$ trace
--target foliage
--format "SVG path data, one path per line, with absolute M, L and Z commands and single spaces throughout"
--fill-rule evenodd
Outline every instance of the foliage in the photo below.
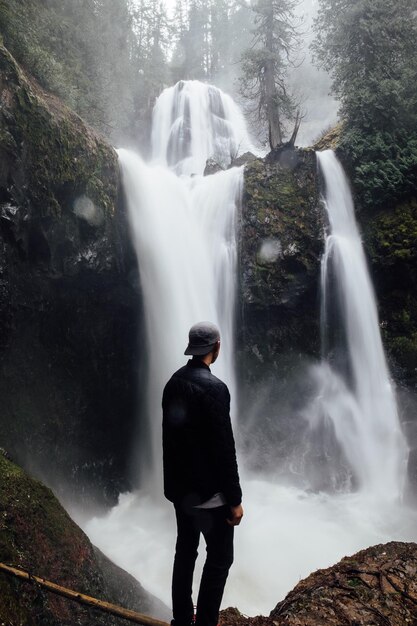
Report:
M 334 92 L 341 102 L 341 114 L 345 122 L 340 147 L 352 164 L 354 172 L 354 183 L 363 204 L 368 206 L 388 203 L 405 196 L 413 190 L 417 181 L 417 67 L 415 63 L 415 43 L 417 32 L 416 14 L 417 0 L 320 0 L 320 9 L 315 25 L 317 37 L 313 47 L 317 61 L 332 74 Z
M 162 0 L 22 0 L 0 0 L 0 29 L 6 46 L 16 58 L 43 87 L 57 95 L 94 127 L 102 132 L 116 144 L 140 143 L 142 153 L 149 137 L 152 111 L 156 98 L 165 87 L 182 79 L 194 79 L 214 81 L 221 86 L 231 86 L 244 47 L 249 43 L 253 18 L 250 9 L 239 0 L 178 0 L 173 16 L 169 16 Z
M 214 81 L 218 84 L 227 83 L 229 87 L 233 80 L 233 75 L 242 55 L 245 45 L 249 45 L 252 22 L 252 13 L 246 5 L 238 0 L 177 0 L 173 22 L 173 26 L 176 38 L 171 63 L 171 69 L 174 82 L 181 79 L 193 79 Z
M 21 0 L 0 0 L 0 29 L 7 47 L 17 59 L 42 86 L 60 97 L 90 123 L 116 143 L 120 143 L 132 135 L 143 136 L 146 130 L 143 126 L 156 94 L 160 91 L 165 80 L 164 70 L 165 58 L 161 59 L 162 39 L 161 8 L 156 0 L 147 1 L 142 10 L 128 0 L 32 0 L 28 3 Z M 137 121 L 142 120 L 142 127 Z
M 254 104 L 252 111 L 256 111 L 258 120 L 268 125 L 269 144 L 272 149 L 281 144 L 283 136 L 283 119 L 294 119 L 296 104 L 288 89 L 287 80 L 287 70 L 296 49 L 298 32 L 293 12 L 299 0 L 257 0 L 251 5 L 255 15 L 255 24 L 251 46 L 245 52 L 243 56 L 241 86 L 241 94 Z

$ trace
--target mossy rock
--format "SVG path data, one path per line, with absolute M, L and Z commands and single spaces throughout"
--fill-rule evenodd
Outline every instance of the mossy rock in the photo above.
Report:
M 339 147 L 343 133 L 344 127 L 344 122 L 339 122 L 333 127 L 325 131 L 323 135 L 316 141 L 313 147 L 315 151 L 320 151 L 329 150 L 337 151 Z
M 247 456 L 256 471 L 271 471 L 275 474 L 292 464 L 290 457 L 301 443 L 306 424 L 300 417 L 301 405 L 306 399 L 306 368 L 320 353 L 320 263 L 323 250 L 326 221 L 325 212 L 320 199 L 316 156 L 312 150 L 285 147 L 276 150 L 264 159 L 258 159 L 246 165 L 240 228 L 240 271 L 237 349 L 237 367 L 240 395 L 239 423 L 241 439 L 248 447 Z
M 379 303 L 381 326 L 385 344 L 394 367 L 398 367 L 397 377 L 411 385 L 417 385 L 417 220 L 417 199 L 412 198 L 394 207 L 387 207 L 375 213 L 361 212 L 359 215 L 364 233 L 365 244 L 369 257 Z
M 17 63 L 4 47 L 0 46 L 0 391 L 3 409 L 0 416 L 1 444 L 9 449 L 15 458 L 55 488 L 74 493 L 89 503 L 92 496 L 114 504 L 119 493 L 130 487 L 128 454 L 137 417 L 137 394 L 135 384 L 138 377 L 135 345 L 141 314 L 141 299 L 137 276 L 137 264 L 130 240 L 128 222 L 121 192 L 117 153 L 105 140 L 57 98 L 43 90 Z
M 268 311 L 282 312 L 283 320 L 276 320 L 277 332 L 282 338 L 281 346 L 286 342 L 284 325 L 288 322 L 292 326 L 288 330 L 294 345 L 294 321 L 299 324 L 298 336 L 306 334 L 301 318 L 308 309 L 311 321 L 311 308 L 316 306 L 320 260 L 323 248 L 325 220 L 323 208 L 319 200 L 317 169 L 315 154 L 312 150 L 286 150 L 270 159 L 259 159 L 246 166 L 240 236 L 241 302 L 246 316 L 256 315 L 257 310 L 261 315 Z M 296 316 L 290 322 L 288 314 L 289 310 Z
M 94 548 L 87 537 L 69 516 L 49 489 L 29 476 L 20 468 L 0 454 L 0 562 L 23 570 L 79 592 L 115 603 L 125 602 L 125 606 L 142 613 L 154 614 L 166 620 L 167 610 L 143 589 L 140 584 L 113 564 Z M 126 622 L 102 613 L 94 612 L 75 602 L 62 598 L 33 585 L 0 573 L 0 623 L 24 626 L 67 626 L 93 624 L 111 626 L 122 626 Z
M 0 45 L 0 97 L 2 104 L 0 119 L 0 149 L 9 166 L 6 180 L 0 181 L 9 191 L 11 198 L 24 203 L 30 210 L 32 217 L 46 218 L 59 216 L 65 211 L 73 211 L 72 202 L 77 195 L 86 194 L 108 217 L 114 213 L 117 198 L 118 168 L 116 153 L 105 141 L 83 123 L 80 118 L 55 97 L 41 89 L 34 80 L 25 75 L 5 48 Z

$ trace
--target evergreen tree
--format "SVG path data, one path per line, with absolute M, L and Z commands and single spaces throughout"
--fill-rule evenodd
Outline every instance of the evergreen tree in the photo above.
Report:
M 132 142 L 132 135 L 144 144 L 149 131 L 149 120 L 155 98 L 167 83 L 167 54 L 169 35 L 164 7 L 159 0 L 29 0 L 0 0 L 0 28 L 5 44 L 18 60 L 45 88 L 59 96 L 94 127 L 104 133 L 116 144 Z
M 251 11 L 242 7 L 239 0 L 186 0 L 177 0 L 174 15 L 174 26 L 176 33 L 176 41 L 171 63 L 173 82 L 182 79 L 192 79 L 207 80 L 211 82 L 227 82 L 229 89 L 232 82 L 233 65 L 239 63 L 243 48 L 248 43 L 244 36 L 249 32 L 249 27 L 241 18 L 243 14 L 247 18 Z
M 194 79 L 203 80 L 208 77 L 208 68 L 209 62 L 208 57 L 209 35 L 209 16 L 208 4 L 202 0 L 190 0 L 187 9 L 187 16 L 186 21 L 183 16 L 181 21 L 177 26 L 178 37 L 176 47 L 174 52 L 172 65 L 175 82 L 182 79 Z M 177 3 L 178 15 L 180 15 L 180 9 Z
M 164 5 L 158 0 L 142 0 L 135 3 L 132 13 L 134 21 L 134 30 L 136 37 L 136 44 L 133 55 L 133 62 L 135 70 L 133 81 L 133 89 L 135 120 L 135 132 L 142 145 L 148 145 L 153 106 L 157 97 L 169 81 L 167 57 L 172 30 L 168 22 Z
M 251 111 L 256 112 L 258 120 L 267 124 L 269 144 L 272 150 L 283 143 L 283 123 L 285 119 L 294 119 L 297 106 L 288 90 L 287 81 L 287 72 L 288 66 L 292 59 L 298 42 L 298 33 L 294 15 L 294 10 L 299 0 L 255 0 L 252 6 L 255 16 L 254 21 L 255 25 L 251 47 L 244 52 L 242 62 L 241 95 L 255 104 Z
M 354 182 L 363 203 L 372 206 L 388 202 L 414 190 L 417 180 L 417 67 L 415 61 L 415 43 L 417 35 L 416 11 L 417 0 L 320 0 L 320 8 L 315 27 L 317 34 L 314 50 L 317 59 L 333 76 L 333 90 L 341 102 L 340 114 L 345 122 L 341 147 L 353 166 Z

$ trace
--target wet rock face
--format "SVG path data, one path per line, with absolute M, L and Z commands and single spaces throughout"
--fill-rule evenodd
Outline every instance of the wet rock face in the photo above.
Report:
M 415 244 L 417 235 L 417 199 L 411 198 L 396 206 L 382 209 L 375 213 L 360 211 L 358 215 L 364 233 L 365 245 L 369 256 L 371 268 L 380 308 L 381 328 L 385 344 L 394 366 L 398 368 L 397 377 L 416 389 L 417 384 L 417 249 Z
M 344 559 L 334 566 L 324 570 L 319 570 L 301 582 L 277 605 L 268 618 L 264 617 L 246 619 L 232 608 L 222 612 L 222 625 L 227 626 L 245 626 L 252 624 L 259 626 L 325 626 L 387 626 L 400 626 L 417 623 L 417 544 L 411 543 L 392 542 L 387 544 L 374 546 Z
M 324 245 L 325 218 L 319 197 L 317 169 L 315 154 L 312 150 L 283 149 L 270 154 L 266 159 L 257 159 L 246 166 L 240 230 L 240 272 L 237 353 L 240 399 L 239 415 L 242 424 L 248 424 L 249 434 L 242 426 L 242 438 L 250 441 L 249 459 L 253 456 L 257 471 L 263 468 L 277 470 L 277 459 L 288 462 L 288 451 L 301 441 L 301 432 L 306 426 L 305 421 L 297 418 L 306 395 L 305 370 L 312 358 L 316 358 L 320 353 L 319 306 L 320 261 Z
M 301 319 L 308 308 L 311 319 L 311 305 L 316 308 L 320 258 L 323 250 L 324 230 L 324 216 L 318 195 L 315 155 L 312 151 L 292 150 L 290 154 L 283 153 L 281 161 L 273 162 L 259 159 L 246 166 L 240 237 L 241 297 L 245 317 L 257 312 L 276 311 L 296 313 L 299 319 L 299 330 L 304 334 L 305 328 Z M 278 321 L 273 331 L 277 347 L 293 346 L 301 337 L 294 335 L 294 329 L 285 331 Z M 314 353 L 317 347 L 317 333 L 316 331 L 308 348 Z M 258 350 L 266 355 L 271 349 L 272 345 L 260 345 Z M 287 338 L 282 335 L 286 332 L 290 332 Z M 306 349 L 303 336 L 303 349 Z
M 140 299 L 135 258 L 130 246 L 123 204 L 120 197 L 118 161 L 115 151 L 57 99 L 41 90 L 17 65 L 5 49 L 0 47 L 0 396 L 2 400 L 0 419 L 0 443 L 20 462 L 48 480 L 56 488 L 61 486 L 89 497 L 93 484 L 104 501 L 113 500 L 118 491 L 128 486 L 126 460 L 134 426 L 138 367 L 135 343 L 140 312 Z
M 131 576 L 116 566 L 91 544 L 87 537 L 68 515 L 49 489 L 26 474 L 17 466 L 0 456 L 0 511 L 1 515 L 0 536 L 0 561 L 78 592 L 165 620 L 169 614 L 167 608 L 149 593 Z M 123 626 L 127 621 L 85 607 L 79 604 L 46 591 L 35 585 L 20 581 L 1 573 L 0 578 L 0 622 L 7 624 L 24 624 L 30 626 L 86 626 L 93 623 L 99 626 Z
M 279 624 L 284 623 L 290 626 L 313 626 L 324 623 L 330 626 L 349 624 L 382 626 L 388 623 L 393 626 L 416 622 L 417 616 L 416 594 L 417 590 L 417 545 L 412 543 L 391 542 L 385 545 L 378 545 L 346 558 L 332 568 L 318 571 L 300 583 L 296 587 L 271 613 L 270 617 Z

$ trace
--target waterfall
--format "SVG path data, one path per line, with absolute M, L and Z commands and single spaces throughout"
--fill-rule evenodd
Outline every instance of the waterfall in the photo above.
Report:
M 233 321 L 234 317 L 237 251 L 236 242 L 236 207 L 240 196 L 243 168 L 234 168 L 206 177 L 202 176 L 207 158 L 219 159 L 223 165 L 230 164 L 240 142 L 247 148 L 248 140 L 241 114 L 230 98 L 214 87 L 190 80 L 165 90 L 156 103 L 153 122 L 153 139 L 154 161 L 149 166 L 137 155 L 126 150 L 119 151 L 125 191 L 144 299 L 149 370 L 146 408 L 149 438 L 141 437 L 140 450 L 142 485 L 155 494 L 162 494 L 161 473 L 162 456 L 161 445 L 161 401 L 163 386 L 175 370 L 185 363 L 184 351 L 188 340 L 188 330 L 196 321 L 209 320 L 219 325 L 221 336 L 221 354 L 215 366 L 216 374 L 228 384 L 234 402 Z
M 154 110 L 152 130 L 152 138 L 153 158 L 163 165 L 174 168 L 177 173 L 186 175 L 203 174 L 207 159 L 212 159 L 222 167 L 228 166 L 234 157 L 247 151 L 254 151 L 247 132 L 243 114 L 232 98 L 216 87 L 195 81 L 180 81 L 175 86 L 165 89 L 158 99 Z
M 375 297 L 360 236 L 355 219 L 353 202 L 348 182 L 341 166 L 333 152 L 329 150 L 317 154 L 325 185 L 324 201 L 330 224 L 330 232 L 327 237 L 322 264 L 322 341 L 325 351 L 329 344 L 328 328 L 338 323 L 338 319 L 329 319 L 329 302 L 337 300 L 341 314 L 340 323 L 343 329 L 345 361 L 343 372 L 338 371 L 325 360 L 315 371 L 319 392 L 312 411 L 310 406 L 310 419 L 314 422 L 324 417 L 330 420 L 334 427 L 336 436 L 359 484 L 359 488 L 373 495 L 395 501 L 400 499 L 403 491 L 407 453 L 407 449 L 400 425 L 395 395 L 390 378 L 381 339 Z
M 154 162 L 148 166 L 137 155 L 123 150 L 119 152 L 144 297 L 149 352 L 148 416 L 152 438 L 142 443 L 137 453 L 146 466 L 142 491 L 121 495 L 118 505 L 104 515 L 90 520 L 84 526 L 93 543 L 119 565 L 138 578 L 147 589 L 170 605 L 171 569 L 175 543 L 175 520 L 172 505 L 155 499 L 154 494 L 162 494 L 160 434 L 162 388 L 170 374 L 183 363 L 189 325 L 206 317 L 219 324 L 222 336 L 222 351 L 213 371 L 230 385 L 232 400 L 236 400 L 233 377 L 233 322 L 236 252 L 236 208 L 242 184 L 242 171 L 237 168 L 202 178 L 206 157 L 230 163 L 236 145 L 246 146 L 241 115 L 230 115 L 229 100 L 219 90 L 191 81 L 166 90 L 155 106 L 153 140 Z M 322 307 L 324 339 L 335 320 L 330 317 L 335 275 L 344 344 L 344 368 L 325 358 L 314 370 L 318 390 L 305 412 L 313 425 L 323 420 L 331 421 L 342 451 L 357 476 L 358 490 L 332 493 L 305 491 L 272 476 L 247 476 L 243 458 L 239 455 L 245 516 L 235 535 L 235 560 L 226 588 L 222 607 L 235 606 L 248 615 L 268 614 L 275 604 L 303 577 L 365 547 L 393 540 L 417 540 L 417 514 L 399 501 L 402 488 L 406 450 L 379 333 L 375 301 L 355 220 L 350 192 L 344 175 L 332 152 L 317 156 L 326 182 L 326 201 L 331 227 L 322 264 L 324 294 Z M 195 583 L 203 565 L 197 560 Z M 217 124 L 221 130 L 219 141 L 213 130 Z M 329 336 L 323 343 L 324 350 L 331 344 Z

